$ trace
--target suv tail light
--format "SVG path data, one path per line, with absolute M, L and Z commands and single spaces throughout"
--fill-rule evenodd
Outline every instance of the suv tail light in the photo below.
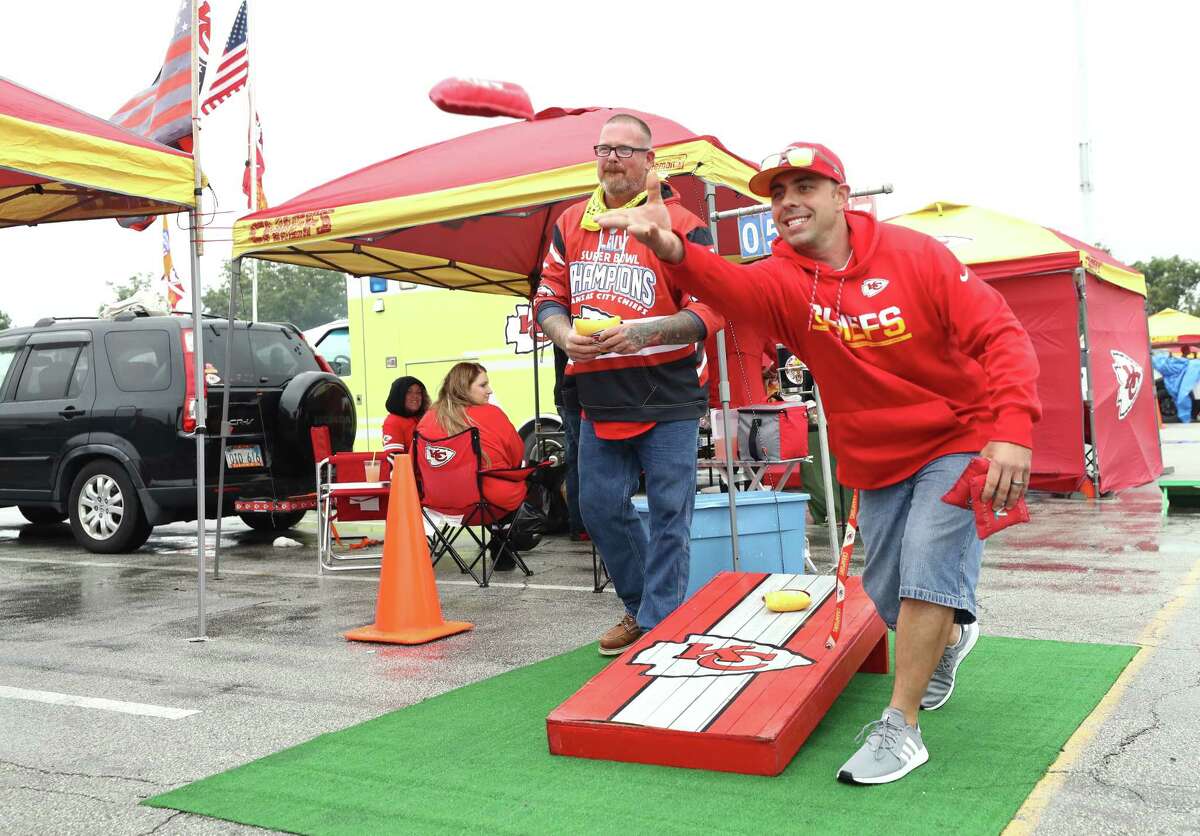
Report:
M 320 354 L 314 351 L 314 356 L 315 360 L 322 371 L 333 374 L 334 372 L 332 368 L 325 358 Z
M 198 402 L 195 385 L 195 363 L 193 330 L 189 328 L 181 328 L 182 347 L 185 365 L 185 402 L 182 420 L 182 430 L 189 433 L 195 432 L 198 422 Z M 204 383 L 204 393 L 207 394 L 207 383 Z

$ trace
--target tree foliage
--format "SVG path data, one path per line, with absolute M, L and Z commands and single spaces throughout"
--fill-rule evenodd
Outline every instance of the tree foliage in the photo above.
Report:
M 1146 262 L 1136 261 L 1132 266 L 1144 274 L 1147 286 L 1146 308 L 1149 315 L 1170 307 L 1194 315 L 1200 315 L 1200 262 L 1175 256 L 1167 258 L 1155 257 Z
M 337 272 L 268 261 L 258 261 L 259 319 L 263 321 L 289 322 L 304 330 L 326 322 L 347 317 L 347 310 L 344 274 Z M 227 316 L 231 265 L 227 261 L 223 267 L 219 285 L 206 291 L 203 296 L 204 307 L 207 312 L 220 316 Z M 246 319 L 250 317 L 251 296 L 250 261 L 244 261 L 237 302 L 237 318 Z
M 0 331 L 7 329 L 11 327 L 11 319 L 8 314 L 1 310 L 0 311 Z

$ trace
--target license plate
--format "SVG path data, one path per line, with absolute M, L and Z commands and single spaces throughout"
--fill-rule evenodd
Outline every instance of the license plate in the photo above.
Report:
M 227 466 L 234 469 L 241 468 L 264 467 L 264 462 L 259 445 L 228 446 L 225 451 L 225 457 Z

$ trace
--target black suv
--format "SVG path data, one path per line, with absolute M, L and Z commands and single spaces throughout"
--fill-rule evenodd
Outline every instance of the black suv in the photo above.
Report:
M 155 524 L 196 519 L 196 401 L 192 371 L 194 342 L 190 318 L 122 313 L 112 319 L 41 320 L 33 327 L 0 331 L 0 507 L 15 505 L 32 523 L 56 523 L 68 518 L 76 540 L 91 552 L 129 552 L 143 545 Z M 231 437 L 227 439 L 224 516 L 247 507 L 239 516 L 255 529 L 283 530 L 294 526 L 311 506 L 315 463 L 308 430 L 315 425 L 329 426 L 333 451 L 351 450 L 357 425 L 353 401 L 344 384 L 313 352 L 293 325 L 236 322 L 234 327 L 229 418 Z M 205 517 L 215 519 L 220 425 L 225 377 L 224 361 L 228 319 L 205 319 L 203 325 L 207 416 Z

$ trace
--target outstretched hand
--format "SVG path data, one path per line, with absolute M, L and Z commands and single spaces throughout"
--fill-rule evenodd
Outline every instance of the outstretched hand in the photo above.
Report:
M 619 229 L 626 230 L 655 253 L 658 258 L 669 263 L 682 262 L 684 252 L 683 243 L 672 229 L 670 215 L 662 199 L 659 179 L 652 169 L 646 179 L 647 201 L 641 206 L 607 211 L 595 217 L 595 222 L 605 229 Z

